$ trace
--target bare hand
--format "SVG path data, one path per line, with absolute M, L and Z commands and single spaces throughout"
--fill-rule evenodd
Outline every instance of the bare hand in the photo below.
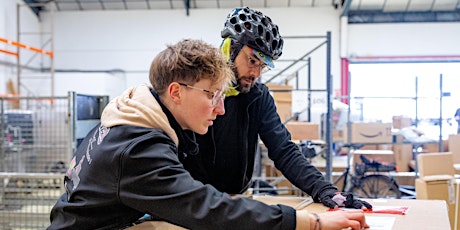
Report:
M 328 230 L 347 229 L 360 230 L 364 228 L 369 228 L 370 226 L 366 223 L 364 213 L 362 210 L 345 210 L 347 211 L 340 210 L 335 211 L 331 211 L 322 213 L 317 213 L 320 220 L 321 228 L 318 227 L 315 229 Z M 311 214 L 310 221 L 310 229 L 314 229 L 316 223 L 316 217 Z

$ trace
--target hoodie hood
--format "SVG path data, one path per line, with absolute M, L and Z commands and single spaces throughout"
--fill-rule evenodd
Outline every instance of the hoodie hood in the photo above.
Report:
M 166 115 L 163 111 L 160 105 L 150 91 L 152 86 L 146 85 L 139 85 L 141 86 L 131 87 L 126 90 L 119 96 L 110 101 L 108 105 L 104 109 L 101 116 L 101 121 L 102 125 L 109 128 L 114 126 L 121 125 L 139 126 L 143 127 L 159 129 L 163 130 L 173 141 L 178 146 L 178 138 L 174 130 L 171 126 Z

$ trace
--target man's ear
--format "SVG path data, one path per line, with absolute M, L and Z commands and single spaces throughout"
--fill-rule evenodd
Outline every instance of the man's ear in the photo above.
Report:
M 171 100 L 172 101 L 177 104 L 180 103 L 181 103 L 182 97 L 183 96 L 180 88 L 181 88 L 179 84 L 176 82 L 174 82 L 170 84 L 168 88 L 168 95 L 167 95 Z

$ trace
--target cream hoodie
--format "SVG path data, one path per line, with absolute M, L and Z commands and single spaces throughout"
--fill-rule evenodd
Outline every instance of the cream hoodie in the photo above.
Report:
M 175 132 L 170 125 L 167 117 L 160 105 L 150 91 L 152 87 L 146 84 L 145 84 L 129 88 L 120 95 L 110 101 L 108 105 L 104 109 L 101 118 L 102 125 L 108 128 L 119 125 L 127 125 L 161 129 L 170 137 L 177 146 L 178 144 L 178 138 Z

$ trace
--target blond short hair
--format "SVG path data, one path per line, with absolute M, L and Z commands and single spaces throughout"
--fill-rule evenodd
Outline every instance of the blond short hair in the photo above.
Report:
M 168 86 L 173 82 L 180 82 L 188 84 L 193 84 L 203 79 L 210 79 L 212 84 L 221 83 L 226 86 L 231 85 L 234 80 L 234 75 L 230 65 L 226 60 L 220 49 L 211 45 L 201 40 L 191 39 L 184 39 L 175 44 L 169 45 L 155 57 L 151 64 L 149 78 L 154 90 L 160 95 L 164 93 Z

